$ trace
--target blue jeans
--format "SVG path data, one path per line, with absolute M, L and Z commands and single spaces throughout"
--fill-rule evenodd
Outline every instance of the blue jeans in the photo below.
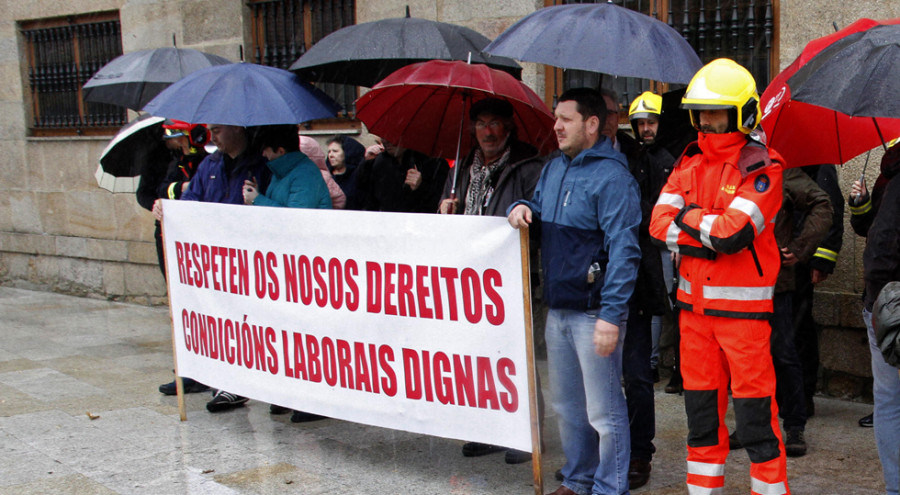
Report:
M 630 438 L 626 404 L 621 385 L 622 371 L 622 351 L 626 328 L 625 321 L 620 322 L 619 342 L 611 356 L 601 357 L 594 352 L 593 335 L 596 316 L 582 311 L 550 308 L 545 329 L 552 405 L 558 416 L 561 440 L 566 462 L 561 471 L 564 477 L 563 485 L 580 495 L 619 494 L 629 493 L 627 476 L 630 458 Z
M 897 495 L 900 482 L 900 377 L 898 369 L 886 363 L 876 343 L 874 331 L 872 324 L 872 313 L 864 308 L 863 317 L 867 329 L 870 348 L 873 379 L 874 405 L 874 432 L 880 460 L 882 465 L 885 484 L 889 495 Z

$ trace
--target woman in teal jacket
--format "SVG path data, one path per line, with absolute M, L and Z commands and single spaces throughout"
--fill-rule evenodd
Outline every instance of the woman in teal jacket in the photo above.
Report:
M 299 150 L 299 139 L 296 126 L 292 125 L 270 126 L 264 130 L 260 143 L 261 153 L 269 160 L 267 164 L 273 175 L 265 194 L 259 194 L 255 180 L 246 180 L 243 189 L 244 203 L 250 205 L 299 208 L 316 208 L 331 209 L 332 205 L 330 194 L 317 165 Z

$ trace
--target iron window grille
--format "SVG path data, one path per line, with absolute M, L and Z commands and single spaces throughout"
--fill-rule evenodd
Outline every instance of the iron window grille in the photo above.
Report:
M 256 0 L 248 3 L 252 14 L 252 37 L 253 43 L 251 57 L 253 62 L 265 65 L 286 69 L 314 44 L 332 32 L 355 23 L 355 0 Z M 355 114 L 354 102 L 358 94 L 357 87 L 341 84 L 313 82 L 317 87 L 336 100 L 343 108 L 341 118 L 353 118 Z
M 85 102 L 82 95 L 82 87 L 93 74 L 109 61 L 122 54 L 121 29 L 117 12 L 104 12 L 83 15 L 24 22 L 18 24 L 25 43 L 28 82 L 30 90 L 31 135 L 105 134 L 127 122 L 126 110 L 122 107 L 108 104 Z

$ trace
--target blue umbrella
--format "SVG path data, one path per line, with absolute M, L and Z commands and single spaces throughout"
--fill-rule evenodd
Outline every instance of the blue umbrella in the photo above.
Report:
M 146 105 L 143 110 L 153 115 L 195 123 L 248 126 L 283 124 L 296 124 L 317 119 L 334 117 L 340 109 L 339 105 L 327 95 L 286 70 L 249 63 L 234 63 L 195 71 L 167 88 Z
M 692 47 L 679 33 L 665 23 L 644 14 L 609 3 L 593 4 L 572 4 L 547 7 L 530 14 L 508 28 L 485 48 L 483 52 L 529 62 L 535 62 L 567 69 L 576 69 L 624 77 L 634 77 L 666 82 L 687 84 L 702 64 Z

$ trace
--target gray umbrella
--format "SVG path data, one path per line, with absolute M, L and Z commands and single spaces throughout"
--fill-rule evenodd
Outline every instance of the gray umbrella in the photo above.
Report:
M 164 89 L 188 74 L 202 68 L 233 63 L 222 57 L 191 49 L 181 49 L 168 47 L 136 51 L 122 55 L 114 59 L 98 70 L 84 86 L 83 94 L 86 101 L 112 104 L 136 110 L 140 109 Z
M 567 69 L 576 69 L 624 77 L 634 77 L 666 82 L 687 84 L 702 64 L 694 50 L 680 34 L 668 25 L 647 15 L 610 3 L 575 4 L 546 7 L 530 14 L 511 26 L 486 48 L 485 52 L 522 61 L 535 62 Z
M 521 74 L 521 67 L 513 60 L 503 57 L 485 56 L 480 52 L 491 42 L 488 38 L 471 29 L 456 25 L 412 17 L 386 19 L 345 27 L 330 34 L 319 41 L 288 68 L 311 81 L 338 83 L 370 87 L 401 67 L 414 63 L 437 59 L 466 61 L 471 53 L 471 63 L 481 63 L 509 73 L 519 79 Z

